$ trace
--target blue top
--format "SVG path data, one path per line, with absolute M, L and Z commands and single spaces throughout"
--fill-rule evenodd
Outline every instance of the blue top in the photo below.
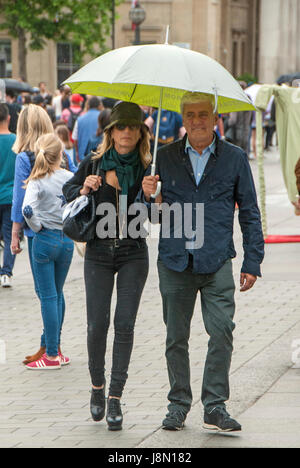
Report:
M 163 110 L 162 109 L 161 114 L 159 133 L 159 138 L 162 140 L 167 140 L 172 136 L 174 140 L 178 138 L 179 130 L 183 126 L 182 117 L 179 113 L 171 111 Z M 153 134 L 156 134 L 158 111 L 156 111 L 151 115 L 154 121 L 153 130 Z
M 185 151 L 187 134 L 183 139 L 161 148 L 157 155 L 156 172 L 160 177 L 162 184 L 162 196 L 163 204 L 171 205 L 175 203 L 181 207 L 181 212 L 185 214 L 188 207 L 190 211 L 187 228 L 197 226 L 196 232 L 204 235 L 203 243 L 193 251 L 193 272 L 200 274 L 209 274 L 214 273 L 222 267 L 226 260 L 236 256 L 233 240 L 233 229 L 236 203 L 238 204 L 239 221 L 243 237 L 244 260 L 240 271 L 261 277 L 260 265 L 264 257 L 264 240 L 254 182 L 246 153 L 240 148 L 229 143 L 216 138 L 215 145 L 215 151 L 209 158 L 199 184 L 194 177 L 194 171 L 190 159 Z M 161 228 L 159 243 L 159 256 L 167 268 L 180 272 L 185 270 L 189 260 L 189 244 L 191 239 L 185 232 L 186 226 L 182 226 L 181 234 L 178 236 L 178 227 L 171 216 L 169 235 L 163 237 Z M 203 218 L 199 218 L 196 226 L 198 206 L 204 206 Z M 148 167 L 146 175 L 151 174 L 151 167 Z M 143 200 L 143 196 L 141 192 L 138 199 Z
M 91 137 L 95 135 L 98 127 L 98 118 L 100 111 L 96 109 L 90 109 L 86 114 L 82 115 L 77 119 L 78 129 L 77 142 L 78 140 L 78 155 L 80 162 L 84 158 L 86 149 L 89 141 Z
M 89 154 L 90 154 L 91 151 L 96 151 L 97 148 L 100 143 L 102 143 L 103 139 L 103 132 L 102 134 L 98 136 L 94 135 L 89 141 L 87 147 L 85 151 L 85 156 Z
M 30 160 L 26 152 L 22 152 L 17 155 L 16 159 L 14 181 L 13 194 L 12 207 L 11 218 L 13 222 L 21 223 L 25 222 L 22 212 L 22 207 L 25 194 L 24 182 L 29 176 L 32 170 Z M 24 229 L 24 234 L 28 237 L 34 237 L 34 232 L 29 228 L 25 224 Z M 70 171 L 74 173 L 77 169 L 72 162 L 68 154 L 69 165 Z
M 16 135 L 12 133 L 7 134 L 0 134 L 0 205 L 11 204 L 13 195 L 14 174 L 15 168 L 16 155 L 11 149 L 16 139 Z

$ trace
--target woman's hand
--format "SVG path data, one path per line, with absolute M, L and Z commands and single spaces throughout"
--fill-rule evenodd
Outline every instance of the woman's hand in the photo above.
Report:
M 20 248 L 20 244 L 19 231 L 14 231 L 13 229 L 12 233 L 11 244 L 11 251 L 12 255 L 20 254 L 19 253 L 23 250 Z
M 102 177 L 100 176 L 95 175 L 91 175 L 87 177 L 84 182 L 83 187 L 80 191 L 81 196 L 82 195 L 86 195 L 89 194 L 91 190 L 96 191 L 97 191 L 102 184 Z

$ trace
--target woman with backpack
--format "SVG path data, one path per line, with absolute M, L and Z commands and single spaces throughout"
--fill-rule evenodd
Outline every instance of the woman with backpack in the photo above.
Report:
M 12 149 L 17 155 L 16 159 L 14 183 L 12 207 L 12 217 L 13 225 L 12 229 L 11 250 L 13 254 L 19 254 L 22 250 L 20 246 L 20 238 L 23 231 L 27 239 L 30 264 L 34 282 L 35 290 L 39 298 L 38 286 L 36 281 L 32 258 L 32 244 L 34 233 L 25 223 L 22 211 L 22 206 L 25 194 L 24 182 L 30 175 L 35 162 L 34 146 L 39 137 L 44 134 L 50 133 L 54 133 L 52 122 L 46 111 L 42 107 L 31 104 L 23 108 L 19 115 L 17 129 L 17 137 Z M 24 364 L 35 361 L 45 353 L 46 346 L 44 332 L 41 337 L 40 349 L 32 355 L 26 356 Z
M 62 193 L 62 187 L 72 176 L 71 172 L 61 168 L 63 146 L 61 140 L 52 132 L 39 137 L 35 145 L 34 150 L 36 156 L 33 170 L 25 182 L 26 191 L 23 203 L 22 211 L 27 223 L 35 233 L 32 243 L 32 258 L 41 306 L 44 329 L 46 352 L 37 360 L 26 365 L 27 369 L 36 370 L 60 369 L 62 364 L 67 364 L 59 349 L 62 319 L 64 314 L 64 305 L 63 288 L 72 259 L 74 244 L 62 231 L 62 216 L 63 212 Z

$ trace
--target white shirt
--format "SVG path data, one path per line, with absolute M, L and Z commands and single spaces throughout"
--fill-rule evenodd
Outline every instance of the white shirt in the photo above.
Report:
M 69 179 L 73 177 L 73 173 L 64 169 L 58 169 L 51 174 L 36 180 L 30 180 L 26 189 L 25 195 L 22 208 L 23 215 L 29 227 L 35 232 L 41 231 L 42 227 L 49 229 L 62 229 L 62 217 L 66 202 L 62 192 L 62 187 Z

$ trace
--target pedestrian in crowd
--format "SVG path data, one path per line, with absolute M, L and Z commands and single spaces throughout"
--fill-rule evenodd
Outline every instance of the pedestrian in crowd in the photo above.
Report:
M 93 96 L 88 99 L 87 105 L 87 112 L 80 116 L 76 121 L 72 134 L 72 138 L 74 142 L 76 153 L 76 158 L 79 163 L 84 157 L 87 146 L 90 138 L 94 136 L 97 130 L 98 126 L 98 117 L 100 113 L 100 108 L 102 105 L 100 100 L 97 96 Z
M 62 232 L 62 218 L 64 203 L 62 191 L 63 184 L 73 176 L 71 172 L 61 168 L 63 146 L 61 140 L 52 132 L 39 137 L 34 147 L 35 159 L 33 170 L 25 182 L 26 191 L 23 203 L 22 211 L 28 225 L 35 232 L 32 245 L 32 255 L 43 320 L 46 350 L 42 357 L 33 362 L 27 364 L 26 367 L 31 370 L 61 369 L 61 365 L 69 364 L 70 360 L 61 354 L 60 347 L 61 329 L 65 313 L 63 288 L 73 256 L 74 243 Z
M 22 109 L 25 106 L 30 105 L 28 104 L 32 103 L 32 100 L 30 94 L 24 94 L 22 97 Z
M 71 134 L 74 128 L 75 123 L 78 118 L 83 112 L 83 110 L 82 106 L 84 101 L 84 98 L 79 94 L 73 94 L 70 99 L 70 107 L 66 108 L 62 111 L 61 119 L 65 121 Z
M 16 154 L 11 150 L 17 136 L 9 131 L 9 127 L 10 117 L 8 108 L 5 103 L 0 103 L 0 230 L 4 245 L 2 267 L 0 263 L 1 287 L 11 287 L 11 278 L 13 274 L 13 269 L 15 261 L 15 255 L 11 254 L 10 245 L 12 230 L 11 212 L 14 177 Z
M 13 133 L 16 133 L 18 118 L 20 112 L 22 108 L 22 107 L 17 101 L 17 96 L 15 92 L 13 90 L 7 89 L 6 92 L 6 103 L 8 107 L 9 111 L 10 119 L 9 127 L 9 131 Z
M 300 157 L 295 167 L 296 182 L 298 193 L 298 197 L 296 202 L 294 202 L 295 210 L 295 214 L 298 216 L 300 216 Z
M 171 220 L 169 237 L 160 236 L 158 264 L 160 287 L 163 304 L 163 315 L 167 330 L 166 355 L 170 385 L 168 413 L 163 422 L 163 428 L 169 430 L 181 430 L 192 403 L 192 393 L 190 383 L 190 366 L 188 348 L 191 321 L 198 291 L 201 295 L 202 315 L 209 338 L 202 388 L 202 402 L 204 406 L 204 428 L 224 431 L 237 431 L 241 429 L 241 425 L 228 414 L 225 403 L 229 397 L 229 374 L 233 345 L 234 316 L 235 308 L 234 295 L 235 287 L 232 271 L 232 260 L 236 255 L 233 243 L 233 230 L 235 203 L 239 208 L 239 220 L 243 236 L 244 259 L 240 277 L 240 291 L 248 291 L 261 274 L 260 267 L 264 254 L 264 241 L 254 183 L 246 154 L 239 148 L 219 139 L 213 130 L 217 120 L 217 114 L 213 114 L 214 100 L 213 96 L 187 92 L 182 98 L 183 124 L 187 132 L 184 139 L 160 149 L 157 158 L 156 176 L 147 175 L 143 181 L 143 193 L 147 203 L 151 201 L 150 195 L 156 191 L 158 177 L 162 184 L 162 202 L 172 206 L 173 202 L 185 209 L 186 203 L 192 207 L 192 213 L 188 220 L 196 238 L 183 233 L 180 237 Z M 197 222 L 196 211 L 198 204 L 204 204 L 203 220 Z M 196 239 L 203 227 L 203 243 Z
M 48 97 L 50 96 L 51 98 L 51 95 L 47 89 L 46 83 L 43 81 L 41 81 L 38 85 L 39 90 L 39 94 L 43 97 L 44 100 Z
M 251 123 L 252 115 L 252 111 L 246 111 L 242 112 L 235 112 L 229 113 L 227 124 L 227 130 L 226 137 L 227 141 L 236 145 L 243 149 L 249 159 L 249 134 Z M 241 81 L 239 83 L 243 90 L 246 90 L 247 84 Z
M 100 112 L 100 113 L 98 117 L 98 128 L 95 135 L 89 140 L 87 147 L 85 151 L 85 156 L 89 154 L 92 151 L 96 151 L 99 145 L 102 143 L 104 134 L 104 130 L 106 126 L 110 123 L 110 119 L 111 109 L 105 109 Z
M 222 114 L 220 114 L 219 113 L 217 122 L 214 129 L 214 130 L 217 135 L 221 140 L 225 139 L 224 126 L 224 122 Z
M 173 142 L 179 138 L 183 137 L 185 133 L 185 130 L 182 123 L 182 118 L 179 113 L 165 110 L 162 110 L 161 115 L 159 131 L 158 140 L 158 148 L 165 145 Z M 152 115 L 146 118 L 145 123 L 148 127 L 151 135 L 151 152 L 153 152 L 157 125 L 158 112 L 159 111 L 155 110 Z
M 274 96 L 272 96 L 266 110 L 265 121 L 265 147 L 264 149 L 268 151 L 270 147 L 272 144 L 273 136 L 276 131 L 276 106 Z
M 34 233 L 26 224 L 22 212 L 22 206 L 25 194 L 24 181 L 29 177 L 34 165 L 35 157 L 34 151 L 35 143 L 41 135 L 54 132 L 52 123 L 46 111 L 42 107 L 32 104 L 30 104 L 22 109 L 19 118 L 17 130 L 17 137 L 12 149 L 17 154 L 16 161 L 14 182 L 12 212 L 12 218 L 13 224 L 11 244 L 11 249 L 13 254 L 19 254 L 22 250 L 20 246 L 20 237 L 22 230 L 27 238 L 30 264 L 36 293 L 39 298 L 39 294 L 33 262 L 32 251 L 32 245 Z M 44 332 L 41 337 L 40 349 L 32 355 L 26 356 L 24 364 L 37 360 L 44 354 L 46 346 Z
M 45 109 L 47 112 L 53 124 L 56 120 L 56 118 L 54 109 L 52 105 L 52 97 L 51 95 L 47 95 L 44 99 Z
M 55 127 L 55 132 L 58 137 L 59 137 L 63 144 L 63 150 L 69 157 L 72 161 L 75 167 L 77 164 L 76 159 L 75 150 L 74 146 L 70 138 L 70 134 L 67 126 L 65 125 L 59 125 Z M 74 170 L 71 172 L 76 172 L 77 168 Z
M 56 119 L 57 120 L 61 119 L 61 117 L 63 110 L 67 107 L 68 107 L 67 103 L 71 92 L 70 88 L 68 86 L 62 85 L 59 89 L 58 94 L 52 98 L 52 107 L 54 108 Z
M 123 220 L 140 189 L 145 170 L 151 160 L 148 130 L 142 121 L 142 110 L 134 103 L 121 102 L 112 109 L 109 125 L 105 128 L 103 141 L 95 155 L 91 154 L 85 157 L 73 178 L 67 182 L 62 190 L 68 202 L 80 195 L 88 195 L 93 189 L 97 206 L 109 203 L 114 207 L 116 228 L 109 238 L 105 236 L 106 232 L 98 231 L 95 239 L 87 243 L 84 268 L 88 327 L 88 346 L 89 368 L 92 385 L 90 407 L 93 420 L 100 421 L 105 416 L 105 360 L 107 336 L 110 320 L 111 301 L 115 274 L 117 275 L 117 302 L 114 319 L 114 337 L 112 367 L 106 418 L 109 430 L 121 430 L 123 418 L 120 403 L 126 381 L 133 344 L 134 327 L 140 300 L 148 273 L 148 248 L 144 237 L 132 238 L 122 238 L 124 227 Z M 123 205 L 120 195 L 126 196 L 127 206 Z M 100 167 L 100 175 L 95 175 L 94 166 Z M 100 215 L 96 218 L 96 224 L 104 218 Z M 128 214 L 128 223 L 135 217 Z

